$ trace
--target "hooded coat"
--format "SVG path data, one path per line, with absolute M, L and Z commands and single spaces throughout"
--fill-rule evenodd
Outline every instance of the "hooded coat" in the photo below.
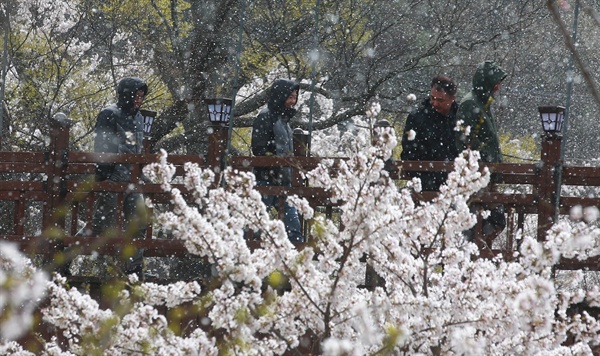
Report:
M 299 91 L 299 84 L 294 81 L 285 79 L 276 79 L 271 86 L 267 107 L 260 112 L 253 122 L 252 137 L 251 145 L 252 153 L 256 156 L 293 156 L 293 133 L 289 123 L 290 119 L 296 114 L 297 110 L 290 108 L 286 108 L 284 104 L 287 98 L 291 95 L 293 91 Z M 255 173 L 257 180 L 261 180 L 280 185 L 291 185 L 291 167 L 286 167 L 276 168 L 266 167 L 264 168 L 255 168 Z
M 495 63 L 491 61 L 485 61 L 478 66 L 473 78 L 473 90 L 464 97 L 459 106 L 457 114 L 457 119 L 462 120 L 464 127 L 470 126 L 470 131 L 468 135 L 460 134 L 456 142 L 459 153 L 468 148 L 479 151 L 481 156 L 481 160 L 485 162 L 496 163 L 502 162 L 502 155 L 500 147 L 497 125 L 491 110 L 491 105 L 494 100 L 492 96 L 494 86 L 499 82 L 503 80 L 507 75 L 503 69 Z
M 134 98 L 139 89 L 147 95 L 148 87 L 142 79 L 134 77 L 125 77 L 118 83 L 117 90 L 118 101 L 102 110 L 98 115 L 95 128 L 94 152 L 101 153 L 142 153 L 143 145 L 143 117 L 134 106 Z M 131 180 L 131 166 L 127 164 L 99 163 L 96 168 L 96 176 L 97 180 L 127 181 Z
M 408 160 L 433 161 L 452 161 L 457 157 L 458 153 L 455 142 L 455 133 L 454 129 L 456 122 L 456 113 L 459 105 L 453 102 L 448 117 L 436 111 L 432 105 L 429 98 L 423 100 L 422 104 L 407 117 L 401 143 L 402 147 L 401 160 Z M 423 191 L 435 191 L 439 190 L 439 186 L 445 182 L 447 174 L 443 172 L 413 172 L 412 177 L 420 177 Z M 408 134 L 411 130 L 415 132 L 415 139 L 410 140 Z

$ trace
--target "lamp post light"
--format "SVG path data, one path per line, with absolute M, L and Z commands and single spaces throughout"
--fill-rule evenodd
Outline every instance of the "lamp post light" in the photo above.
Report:
M 547 134 L 552 135 L 557 135 L 562 133 L 562 129 L 565 116 L 565 107 L 559 106 L 539 106 L 538 109 L 543 129 Z
M 540 106 L 538 109 L 543 130 L 546 134 L 542 141 L 542 159 L 543 165 L 540 173 L 542 181 L 552 181 L 554 185 L 547 185 L 539 191 L 540 201 L 544 202 L 538 210 L 538 239 L 543 240 L 548 226 L 558 221 L 560 213 L 560 207 L 561 185 L 563 164 L 561 152 L 562 142 L 562 133 L 565 116 L 565 107 L 559 106 Z
M 143 118 L 144 125 L 143 127 L 144 137 L 150 137 L 151 132 L 154 119 L 158 113 L 155 111 L 143 109 L 140 109 L 139 111 Z
M 215 185 L 218 181 L 219 173 L 227 166 L 227 156 L 229 153 L 229 125 L 233 120 L 230 121 L 233 103 L 232 99 L 226 98 L 208 98 L 204 100 L 208 112 L 209 120 L 212 125 L 212 130 L 209 136 L 209 145 L 207 154 L 208 164 L 216 174 L 215 177 Z
M 157 112 L 152 110 L 140 109 L 139 111 L 143 118 L 143 126 L 144 140 L 143 138 L 144 153 L 151 153 L 151 134 L 154 120 L 157 115 Z
M 204 100 L 208 111 L 209 117 L 210 122 L 214 124 L 225 124 L 229 123 L 232 106 L 232 99 L 226 98 L 208 98 Z

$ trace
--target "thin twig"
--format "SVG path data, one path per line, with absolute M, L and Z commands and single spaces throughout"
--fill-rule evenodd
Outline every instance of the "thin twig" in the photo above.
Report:
M 579 53 L 567 28 L 564 22 L 562 21 L 556 1 L 552 0 L 547 0 L 547 5 L 554 21 L 558 26 L 560 31 L 564 38 L 565 44 L 567 48 L 571 53 L 587 84 L 590 89 L 591 93 L 600 108 L 600 92 L 589 69 L 585 64 Z

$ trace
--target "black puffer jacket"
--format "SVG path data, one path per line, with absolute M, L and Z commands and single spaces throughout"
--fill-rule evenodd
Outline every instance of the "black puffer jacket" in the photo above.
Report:
M 284 156 L 293 156 L 293 136 L 292 131 L 289 125 L 289 120 L 296 114 L 296 110 L 292 108 L 287 108 L 283 105 L 293 91 L 299 91 L 299 84 L 294 81 L 285 79 L 277 79 L 273 83 L 270 89 L 270 94 L 267 107 L 261 111 L 253 122 L 252 139 L 251 145 L 254 156 L 267 156 L 271 155 Z M 258 180 L 262 180 L 277 184 L 288 185 L 291 183 L 291 169 L 288 167 L 283 167 L 279 169 L 275 168 L 255 168 L 255 174 Z
M 146 94 L 148 90 L 146 83 L 141 78 L 127 77 L 121 80 L 117 87 L 118 101 L 102 110 L 98 115 L 95 128 L 94 152 L 101 153 L 142 153 L 143 145 L 143 118 L 138 109 L 134 108 L 134 98 L 137 91 L 141 90 Z M 129 181 L 131 177 L 131 166 L 126 164 L 98 163 L 96 170 L 96 179 L 101 180 L 109 179 L 120 182 Z
M 429 99 L 425 99 L 419 108 L 412 112 L 407 118 L 402 139 L 402 147 L 401 160 L 408 160 L 433 161 L 452 161 L 457 157 L 458 153 L 455 143 L 455 135 L 454 128 L 456 124 L 456 115 L 458 107 L 457 103 L 452 104 L 449 115 L 445 116 L 436 111 L 431 104 Z M 425 191 L 435 191 L 439 190 L 439 186 L 445 182 L 447 174 L 443 173 L 423 172 L 414 172 L 411 176 L 421 178 L 422 188 Z M 410 140 L 408 132 L 413 130 L 415 134 L 414 139 Z

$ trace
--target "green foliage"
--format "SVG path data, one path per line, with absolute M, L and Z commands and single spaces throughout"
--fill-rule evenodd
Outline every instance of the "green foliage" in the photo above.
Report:
M 509 133 L 500 133 L 500 143 L 504 158 L 504 162 L 509 163 L 523 163 L 523 161 L 536 160 L 540 158 L 540 148 L 538 143 L 538 139 L 530 135 L 517 137 Z
M 372 38 L 374 32 L 370 29 L 369 22 L 369 18 L 373 3 L 372 1 L 363 1 L 360 6 L 352 6 L 352 3 L 345 6 L 343 2 L 337 4 L 337 10 L 332 12 L 337 16 L 337 20 L 331 28 L 334 35 L 325 43 L 329 48 L 343 48 L 348 51 L 363 56 L 372 56 L 368 51 L 367 45 Z
M 238 152 L 242 155 L 246 155 L 251 156 L 251 128 L 235 128 L 232 133 L 232 137 L 231 146 Z

